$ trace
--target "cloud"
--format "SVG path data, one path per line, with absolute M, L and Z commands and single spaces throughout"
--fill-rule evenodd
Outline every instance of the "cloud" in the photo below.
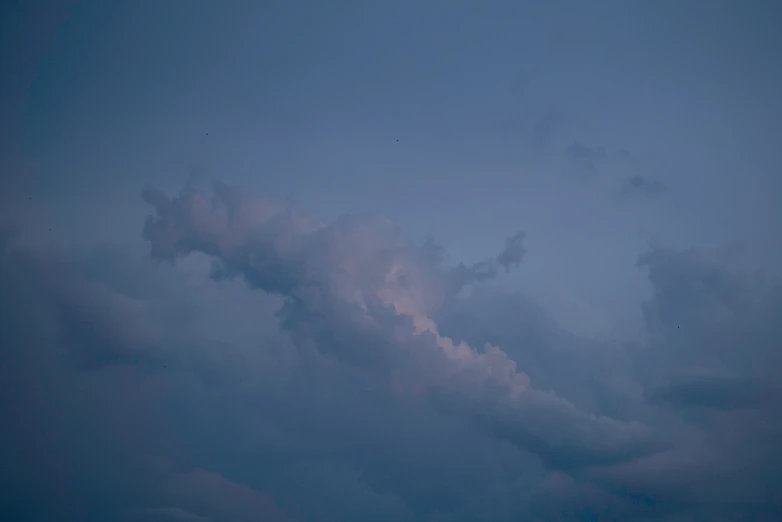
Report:
M 497 262 L 505 268 L 507 273 L 511 269 L 509 268 L 519 266 L 526 252 L 523 242 L 526 235 L 522 232 L 519 232 L 506 240 L 506 247 L 497 258 Z
M 712 337 L 726 318 L 740 314 L 752 323 L 750 308 L 767 319 L 771 316 L 762 310 L 773 304 L 776 293 L 731 275 L 688 254 L 659 248 L 641 257 L 639 265 L 648 268 L 655 294 L 643 309 L 652 344 L 633 354 L 633 369 L 629 370 L 621 354 L 607 351 L 608 361 L 594 367 L 594 376 L 606 383 L 610 368 L 636 372 L 640 383 L 617 383 L 616 388 L 581 385 L 579 391 L 590 390 L 595 402 L 580 408 L 554 391 L 539 391 L 504 350 L 490 344 L 479 350 L 443 335 L 435 317 L 464 285 L 494 277 L 493 262 L 507 269 L 520 263 L 525 251 L 521 232 L 508 239 L 505 250 L 488 263 L 451 269 L 439 265 L 439 258 L 406 242 L 388 222 L 365 216 L 353 216 L 299 229 L 287 243 L 300 245 L 283 256 L 254 239 L 241 243 L 236 236 L 274 237 L 265 221 L 247 228 L 241 219 L 210 236 L 209 216 L 199 214 L 198 194 L 177 200 L 176 215 L 189 215 L 193 218 L 175 227 L 166 222 L 162 211 L 154 227 L 196 231 L 177 240 L 184 245 L 198 245 L 183 251 L 216 252 L 217 261 L 243 275 L 253 285 L 253 271 L 260 266 L 300 275 L 289 278 L 288 305 L 281 315 L 285 328 L 295 334 L 298 346 L 310 345 L 345 359 L 344 346 L 371 346 L 382 351 L 382 370 L 391 391 L 426 396 L 438 410 L 541 459 L 548 468 L 579 474 L 579 468 L 619 469 L 667 454 L 669 445 L 678 446 L 709 427 L 679 416 L 680 428 L 648 429 L 658 417 L 653 404 L 698 402 L 724 409 L 747 403 L 748 390 L 772 390 L 766 387 L 738 384 L 746 381 L 719 381 L 704 394 L 705 381 L 688 388 L 681 382 L 664 384 L 660 377 L 677 374 L 672 364 L 708 366 L 714 354 L 693 346 L 676 357 L 647 362 L 648 353 L 664 354 L 683 325 L 692 333 L 702 331 L 694 340 L 716 342 Z M 209 211 L 219 216 L 230 208 L 238 215 L 253 215 L 257 202 L 232 200 L 214 201 Z M 637 401 L 616 399 L 619 389 L 637 391 L 640 384 L 657 400 L 648 406 L 639 393 Z M 677 328 L 667 322 L 688 302 L 686 313 L 676 318 Z M 156 238 L 149 223 L 146 235 L 156 252 Z M 254 262 L 235 261 L 234 252 L 240 252 Z M 602 408 L 625 418 L 615 418 L 598 413 Z M 296 228 L 278 221 L 273 226 L 292 231 Z M 736 340 L 750 329 L 737 325 Z M 228 251 L 209 245 L 232 244 Z M 288 224 L 302 218 L 286 216 Z M 678 294 L 688 288 L 686 301 Z M 583 160 L 585 150 L 573 152 Z M 669 410 L 663 416 L 682 415 Z M 741 370 L 737 359 L 731 367 Z M 664 342 L 665 350 L 653 348 Z M 745 365 L 752 359 L 742 355 Z
M 0 391 L 4 399 L 0 411 L 6 429 L 0 437 L 0 456 L 5 463 L 0 476 L 0 507 L 15 520 L 82 520 L 86 519 L 121 520 L 144 513 L 157 521 L 188 515 L 192 519 L 227 520 L 226 509 L 184 509 L 178 498 L 163 487 L 178 473 L 154 463 L 172 462 L 193 451 L 193 436 L 182 438 L 175 421 L 177 408 L 168 406 L 179 394 L 208 389 L 208 375 L 199 375 L 195 391 L 191 372 L 183 372 L 208 344 L 190 334 L 195 328 L 188 314 L 166 314 L 167 309 L 187 306 L 169 292 L 174 289 L 185 295 L 188 289 L 175 272 L 123 256 L 91 251 L 83 257 L 56 250 L 35 251 L 13 243 L 0 257 L 1 312 L 0 333 L 5 342 L 0 355 Z M 102 277 L 84 274 L 83 267 L 110 260 Z M 146 283 L 134 285 L 135 297 L 120 289 L 129 283 L 128 272 Z M 190 428 L 199 420 L 190 415 Z M 209 495 L 205 484 L 199 494 Z M 264 511 L 247 516 L 264 516 Z
M 213 276 L 218 279 L 241 275 L 251 287 L 282 295 L 288 299 L 281 313 L 282 326 L 300 339 L 311 338 L 320 349 L 329 349 L 336 355 L 345 357 L 362 356 L 356 352 L 348 353 L 342 343 L 324 343 L 325 339 L 346 334 L 342 329 L 365 336 L 396 334 L 386 331 L 396 323 L 409 321 L 415 334 L 427 333 L 435 342 L 432 348 L 454 362 L 469 366 L 488 362 L 488 357 L 440 336 L 431 317 L 466 285 L 494 277 L 496 272 L 493 264 L 499 262 L 505 266 L 519 262 L 522 254 L 521 235 L 514 236 L 496 261 L 478 263 L 468 268 L 463 264 L 451 269 L 440 266 L 430 247 L 420 248 L 408 242 L 389 221 L 372 216 L 346 215 L 329 224 L 322 223 L 280 204 L 216 183 L 212 201 L 199 191 L 188 187 L 179 197 L 170 200 L 152 187 L 145 189 L 144 199 L 155 207 L 158 216 L 147 221 L 143 235 L 151 244 L 153 258 L 175 260 L 193 252 L 202 252 L 215 258 L 216 266 Z M 524 376 L 509 368 L 504 384 L 523 388 Z M 403 340 L 379 339 L 374 351 Z
M 297 344 L 335 355 L 338 359 L 382 370 L 383 377 L 396 388 L 415 393 L 435 390 L 439 407 L 475 418 L 477 424 L 513 443 L 559 465 L 624 458 L 645 449 L 650 434 L 638 424 L 584 414 L 561 397 L 529 389 L 529 379 L 500 348 L 488 344 L 480 351 L 441 335 L 433 318 L 439 309 L 466 284 L 495 276 L 490 263 L 450 269 L 433 264 L 416 246 L 407 242 L 389 221 L 369 216 L 345 216 L 329 224 L 316 222 L 272 202 L 261 200 L 217 183 L 211 204 L 202 193 L 189 189 L 172 201 L 150 187 L 144 196 L 157 210 L 157 218 L 148 220 L 143 236 L 150 241 L 154 257 L 175 259 L 195 250 L 214 256 L 227 273 L 243 275 L 251 286 L 285 295 L 288 299 L 280 314 L 284 328 L 293 333 Z M 522 232 L 508 238 L 505 248 L 494 261 L 508 269 L 519 264 L 525 252 Z M 594 439 L 579 437 L 585 430 L 594 434 Z
M 588 175 L 592 175 L 596 174 L 602 163 L 605 161 L 607 154 L 605 149 L 601 147 L 589 147 L 580 141 L 576 140 L 568 145 L 565 149 L 565 156 L 569 163 L 572 171 L 577 174 Z
M 93 516 L 109 520 L 118 515 L 191 516 L 214 520 L 237 520 L 236 501 L 222 507 L 217 500 L 231 495 L 222 489 L 235 488 L 246 505 L 267 505 L 257 498 L 272 498 L 267 489 L 305 500 L 296 503 L 310 520 L 319 520 L 318 512 L 343 520 L 411 520 L 411 510 L 463 509 L 461 498 L 482 504 L 481 497 L 502 484 L 501 474 L 510 468 L 520 469 L 518 452 L 508 452 L 502 464 L 498 459 L 503 450 L 490 438 L 458 422 L 440 416 L 416 398 L 395 397 L 365 374 L 305 350 L 294 355 L 294 347 L 281 338 L 264 338 L 264 316 L 274 323 L 273 308 L 263 309 L 250 291 L 225 280 L 210 286 L 251 307 L 251 315 L 222 314 L 225 304 L 179 275 L 181 270 L 136 259 L 120 250 L 102 249 L 75 256 L 64 252 L 46 254 L 15 247 L 2 255 L 2 334 L 7 343 L 2 355 L 3 397 L 16 397 L 0 409 L 11 430 L 4 431 L 2 484 L 10 484 L 3 496 L 3 510 L 28 520 Z M 163 315 L 164 326 L 144 338 L 144 360 L 121 348 L 128 344 L 119 317 L 102 312 L 106 304 L 80 288 L 104 287 L 106 295 L 119 294 L 132 310 L 140 303 L 180 303 L 188 313 Z M 200 327 L 214 315 L 227 322 L 241 347 L 202 339 Z M 25 504 L 19 488 L 44 496 L 49 505 Z M 93 317 L 90 329 L 103 334 L 73 337 L 84 317 Z M 73 354 L 92 354 L 96 359 L 90 364 Z M 142 324 L 155 323 L 155 315 L 141 315 Z M 25 451 L 8 452 L 26 439 Z M 65 499 L 58 500 L 57 491 L 68 492 Z M 218 490 L 210 501 L 208 486 Z M 198 489 L 187 495 L 185 486 Z M 192 472 L 193 461 L 202 467 Z M 80 314 L 62 313 L 73 308 Z
M 609 478 L 613 488 L 647 496 L 696 520 L 712 520 L 719 516 L 763 520 L 780 515 L 782 484 L 778 472 L 782 464 L 782 454 L 776 441 L 782 436 L 781 395 L 777 380 L 782 361 L 778 349 L 782 331 L 773 317 L 782 313 L 782 287 L 776 279 L 764 274 L 743 274 L 728 269 L 717 260 L 691 250 L 683 251 L 659 247 L 640 257 L 639 264 L 647 270 L 653 290 L 651 299 L 643 305 L 648 341 L 631 350 L 637 377 L 644 384 L 649 398 L 661 417 L 669 419 L 678 443 L 666 451 L 595 472 L 595 476 Z
M 625 149 L 611 151 L 599 146 L 589 146 L 578 140 L 573 140 L 564 150 L 565 164 L 565 172 L 577 177 L 592 178 L 599 174 L 601 178 L 609 184 L 606 188 L 611 191 L 616 191 L 618 197 L 626 198 L 637 197 L 654 197 L 669 192 L 669 187 L 663 182 L 637 173 L 648 169 L 644 162 Z M 634 174 L 627 175 L 628 171 Z
M 502 347 L 529 376 L 531 382 L 538 390 L 555 392 L 580 409 L 610 416 L 627 418 L 643 399 L 642 388 L 632 376 L 633 369 L 620 346 L 595 340 L 578 337 L 562 329 L 554 319 L 546 314 L 542 307 L 520 292 L 501 291 L 496 288 L 478 287 L 465 298 L 450 302 L 438 316 L 438 323 L 445 334 L 475 345 L 485 342 Z
M 344 216 L 328 224 L 239 190 L 218 185 L 214 200 L 191 186 L 175 199 L 149 188 L 145 194 L 156 210 L 144 232 L 156 260 L 107 246 L 83 252 L 28 248 L 11 233 L 0 258 L 0 334 L 6 343 L 0 354 L 0 392 L 13 400 L 0 403 L 5 430 L 0 433 L 0 509 L 15 520 L 294 520 L 463 521 L 481 519 L 584 520 L 604 515 L 628 521 L 775 517 L 782 497 L 778 376 L 781 297 L 779 282 L 767 275 L 736 273 L 700 253 L 655 247 L 640 258 L 639 267 L 648 274 L 652 294 L 643 307 L 646 335 L 631 345 L 569 335 L 521 292 L 501 292 L 489 282 L 523 260 L 522 234 L 511 235 L 500 254 L 472 266 L 446 267 L 435 243 L 411 244 L 390 222 L 369 216 Z
M 690 371 L 688 376 L 675 379 L 671 384 L 665 385 L 653 391 L 650 400 L 668 402 L 676 405 L 726 410 L 756 406 L 773 392 L 773 389 L 758 382 L 745 378 L 716 374 L 712 371 L 695 372 Z
M 626 179 L 622 189 L 622 194 L 625 195 L 640 194 L 650 196 L 663 193 L 667 190 L 666 185 L 661 182 L 656 180 L 652 180 L 640 175 L 635 175 Z
M 439 320 L 443 331 L 458 338 L 481 338 L 505 346 L 530 376 L 532 385 L 553 388 L 581 408 L 627 419 L 635 419 L 654 430 L 663 444 L 647 454 L 631 455 L 620 462 L 597 462 L 598 452 L 588 453 L 596 461 L 572 469 L 555 461 L 548 461 L 548 469 L 557 468 L 538 484 L 529 510 L 543 520 L 577 520 L 579 516 L 608 516 L 626 520 L 709 520 L 726 519 L 772 520 L 780 514 L 782 486 L 779 476 L 782 454 L 776 442 L 782 434 L 779 406 L 782 402 L 777 376 L 782 367 L 778 347 L 782 333 L 775 318 L 782 312 L 781 287 L 777 279 L 764 273 L 747 274 L 730 270 L 721 262 L 697 251 L 655 247 L 640 257 L 639 266 L 648 274 L 652 295 L 643 305 L 645 338 L 624 348 L 571 338 L 541 316 L 541 312 L 521 295 L 482 290 L 444 310 Z M 579 463 L 579 455 L 554 452 L 571 463 Z
M 270 522 L 293 522 L 293 519 L 283 512 L 268 495 L 241 484 L 226 479 L 219 473 L 209 472 L 199 468 L 189 472 L 174 475 L 168 478 L 163 487 L 171 496 L 200 513 L 208 514 L 206 520 L 262 520 Z
M 782 287 L 775 278 L 763 273 L 745 274 L 726 269 L 718 262 L 697 251 L 656 248 L 640 257 L 639 266 L 646 269 L 653 289 L 652 297 L 642 308 L 647 329 L 654 347 L 643 352 L 646 373 L 650 376 L 658 369 L 666 370 L 672 360 L 684 367 L 698 367 L 716 372 L 758 378 L 771 378 L 782 361 L 782 357 L 775 347 L 778 339 L 782 337 L 782 328 L 771 318 L 782 311 Z

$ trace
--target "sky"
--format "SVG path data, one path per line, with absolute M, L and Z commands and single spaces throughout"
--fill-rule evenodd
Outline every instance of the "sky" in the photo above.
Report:
M 0 9 L 0 480 L 0 511 L 4 520 L 134 522 L 772 521 L 782 519 L 782 240 L 782 42 L 780 5 L 774 1 L 407 1 L 34 1 L 6 2 Z

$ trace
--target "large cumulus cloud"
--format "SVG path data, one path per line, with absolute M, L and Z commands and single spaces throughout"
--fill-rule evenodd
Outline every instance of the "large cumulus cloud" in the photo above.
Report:
M 384 378 L 401 393 L 435 393 L 439 407 L 465 415 L 502 437 L 545 458 L 549 463 L 624 458 L 646 448 L 648 433 L 644 426 L 582 412 L 558 395 L 530 389 L 528 376 L 498 347 L 486 344 L 480 351 L 441 335 L 433 318 L 445 303 L 467 284 L 494 276 L 494 264 L 509 267 L 520 263 L 524 254 L 523 233 L 513 234 L 498 257 L 471 267 L 444 268 L 424 250 L 409 243 L 389 221 L 369 216 L 347 216 L 328 224 L 316 222 L 290 209 L 218 183 L 211 199 L 191 187 L 172 200 L 149 186 L 144 198 L 154 206 L 158 216 L 147 221 L 144 232 L 156 257 L 173 259 L 197 250 L 217 258 L 219 274 L 241 274 L 252 286 L 288 297 L 282 312 L 282 325 L 294 333 L 298 345 L 325 351 L 343 360 L 365 362 L 376 358 Z
M 143 195 L 156 211 L 143 228 L 152 258 L 106 246 L 87 252 L 27 248 L 12 230 L 3 239 L 0 304 L 2 419 L 2 510 L 13 518 L 29 520 L 270 520 L 274 521 L 355 520 L 613 520 L 771 520 L 781 508 L 779 394 L 780 286 L 771 276 L 739 275 L 695 253 L 655 248 L 641 258 L 639 269 L 648 271 L 652 294 L 644 306 L 645 337 L 632 344 L 578 338 L 563 331 L 525 296 L 482 285 L 524 261 L 524 234 L 514 233 L 497 256 L 471 266 L 445 267 L 435 244 L 413 245 L 386 219 L 348 215 L 326 224 L 294 209 L 217 183 L 212 197 L 190 186 L 173 199 L 150 187 Z

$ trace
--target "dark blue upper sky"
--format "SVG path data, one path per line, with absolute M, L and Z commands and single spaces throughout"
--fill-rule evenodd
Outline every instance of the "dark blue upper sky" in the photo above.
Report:
M 0 340 L 1 446 L 0 509 L 15 520 L 345 520 L 441 521 L 506 520 L 772 520 L 782 511 L 780 391 L 782 293 L 778 267 L 782 265 L 782 11 L 774 1 L 362 1 L 104 2 L 17 1 L 0 8 Z

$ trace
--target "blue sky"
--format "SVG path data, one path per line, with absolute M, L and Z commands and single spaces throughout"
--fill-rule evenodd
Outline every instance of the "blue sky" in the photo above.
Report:
M 779 396 L 782 224 L 780 10 L 773 2 L 465 2 L 406 2 L 20 2 L 3 7 L 0 95 L 2 270 L 2 391 L 5 422 L 2 510 L 25 520 L 657 520 L 771 520 L 782 508 Z

